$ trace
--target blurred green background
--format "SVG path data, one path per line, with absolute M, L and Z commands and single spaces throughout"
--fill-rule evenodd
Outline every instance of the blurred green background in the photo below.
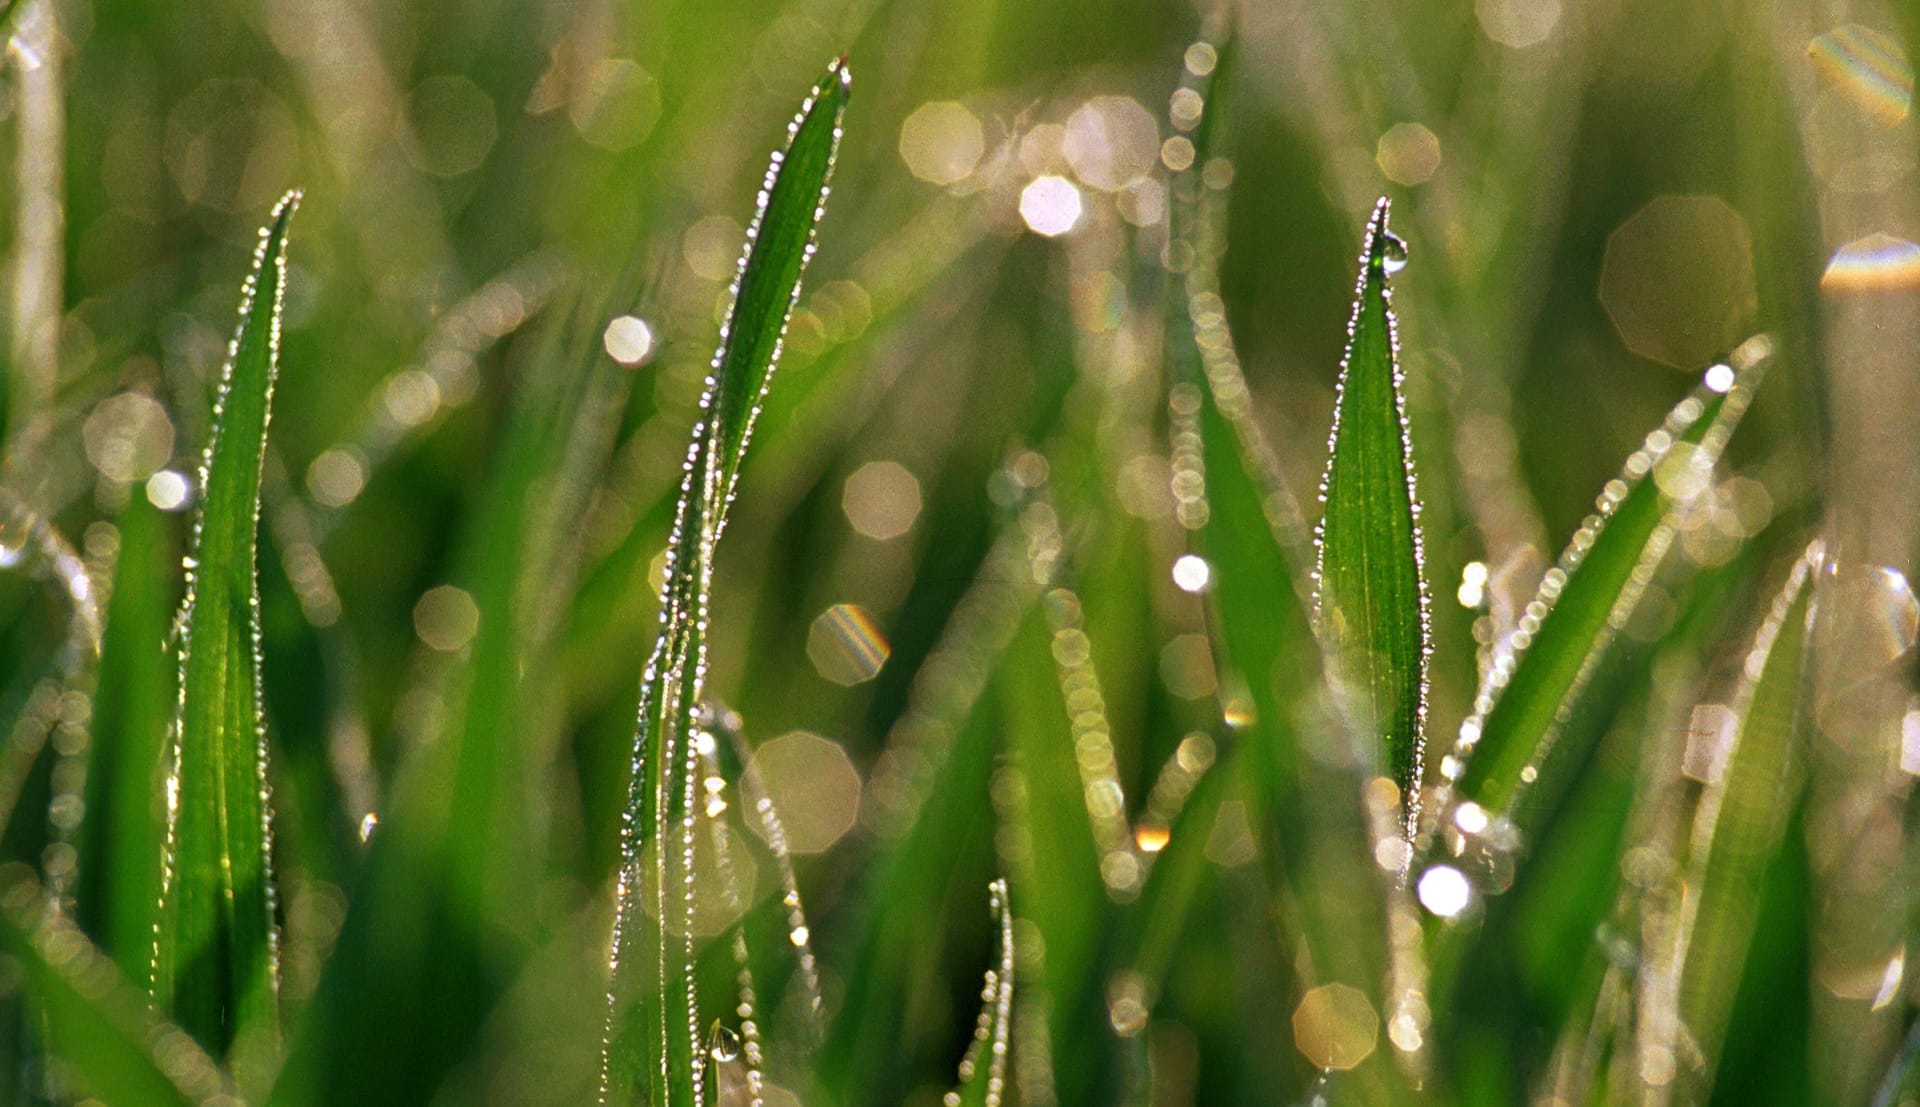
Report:
M 1539 1085 L 1614 892 L 1640 741 L 1681 727 L 1697 689 L 1735 671 L 1756 602 L 1818 521 L 1870 564 L 1912 566 L 1919 223 L 1909 57 L 1920 19 L 1911 5 L 1581 0 L 1256 2 L 1232 11 L 1127 1 L 364 0 L 28 0 L 18 13 L 0 103 L 0 209 L 8 259 L 4 572 L 0 574 L 0 805 L 6 858 L 69 872 L 76 830 L 44 815 L 75 789 L 35 692 L 61 670 L 69 609 L 27 548 L 28 520 L 46 520 L 103 581 L 152 507 L 145 581 L 174 604 L 194 470 L 254 233 L 284 189 L 305 189 L 292 247 L 260 566 L 289 1026 L 331 1001 L 321 977 L 406 771 L 454 729 L 512 746 L 515 824 L 483 831 L 522 859 L 518 912 L 481 924 L 478 982 L 364 1026 L 366 1081 L 334 1084 L 335 1102 L 583 1103 L 596 1086 L 617 823 L 672 494 L 755 190 L 800 96 L 842 51 L 856 76 L 831 202 L 718 569 L 710 688 L 731 709 L 790 831 L 831 1024 L 823 1044 L 800 1030 L 774 861 L 743 823 L 770 1034 L 768 1102 L 937 1104 L 972 1030 L 993 939 L 985 888 L 996 872 L 1063 850 L 1058 816 L 1011 829 L 1003 811 L 1061 782 L 995 767 L 1025 728 L 1067 728 L 1047 662 L 1049 625 L 1023 620 L 1004 654 L 964 616 L 1007 565 L 990 553 L 1035 456 L 1049 464 L 1120 781 L 1136 815 L 1184 736 L 1216 727 L 1220 692 L 1199 607 L 1168 575 L 1182 542 L 1169 482 L 1162 358 L 1171 173 L 1191 163 L 1193 106 L 1176 96 L 1194 39 L 1234 26 L 1226 127 L 1207 181 L 1232 188 L 1221 291 L 1258 412 L 1297 500 L 1312 508 L 1366 211 L 1385 193 L 1412 260 L 1395 284 L 1436 612 L 1432 758 L 1472 703 L 1478 648 L 1501 632 L 1622 461 L 1711 362 L 1759 330 L 1781 351 L 1708 510 L 1678 536 L 1701 585 L 1659 593 L 1628 636 L 1658 658 L 1608 692 L 1604 738 L 1555 834 L 1554 879 L 1487 918 L 1521 937 L 1477 969 L 1451 1089 L 1462 1102 L 1519 1102 Z M 1320 1076 L 1293 1043 L 1295 952 L 1238 800 L 1228 795 L 1148 1035 L 1116 1032 L 1113 979 L 1053 992 L 1051 1081 L 1058 1103 L 1300 1103 Z M 1871 1010 L 1815 966 L 1910 914 L 1904 776 L 1853 762 L 1819 778 L 1892 822 L 1891 839 L 1850 858 L 1816 804 L 1780 861 L 1759 954 L 1803 990 L 1742 999 L 1716 1102 L 1863 1103 L 1896 1052 L 1913 985 Z M 912 758 L 887 753 L 928 730 L 952 742 L 917 838 L 887 833 Z M 166 698 L 102 679 L 95 746 L 112 738 L 108 708 Z M 461 718 L 502 673 L 518 684 L 484 727 Z M 494 618 L 512 622 L 501 656 L 462 680 Z M 1105 949 L 1113 917 L 1089 914 L 1056 929 Z M 980 693 L 943 707 L 939 651 Z M 1049 1101 L 1015 1048 L 1021 1102 Z M 10 991 L 11 1052 L 33 1036 Z

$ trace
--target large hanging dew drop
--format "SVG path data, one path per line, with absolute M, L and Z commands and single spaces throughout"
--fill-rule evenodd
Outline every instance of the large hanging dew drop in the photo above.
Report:
M 1389 231 L 1383 233 L 1382 266 L 1385 272 L 1390 275 L 1398 273 L 1405 269 L 1408 263 L 1408 248 L 1404 240 Z

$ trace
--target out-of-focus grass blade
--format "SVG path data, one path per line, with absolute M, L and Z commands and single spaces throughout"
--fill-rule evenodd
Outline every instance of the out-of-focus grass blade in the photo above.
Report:
M 849 90 L 849 72 L 843 58 L 832 64 L 789 128 L 789 147 L 773 157 L 702 406 L 703 417 L 695 428 L 669 546 L 668 573 L 662 595 L 659 637 L 643 677 L 632 777 L 623 823 L 615 925 L 610 958 L 612 981 L 602 1080 L 603 1100 L 618 1104 L 644 1102 L 659 1107 L 704 1103 L 704 1066 L 696 1062 L 704 1038 L 694 974 L 691 886 L 681 881 L 669 905 L 669 856 L 691 856 L 693 790 L 699 773 L 695 717 L 702 697 L 713 556 L 758 408 L 770 381 L 824 205 Z M 681 949 L 668 956 L 668 910 L 682 913 Z M 642 896 L 652 896 L 657 930 L 648 943 Z M 651 961 L 658 1000 L 648 1005 L 647 963 Z M 651 844 L 653 865 L 642 855 Z
M 990 887 L 991 910 L 999 926 L 999 961 L 985 973 L 981 1009 L 972 1040 L 960 1064 L 958 1086 L 943 1099 L 947 1107 L 999 1107 L 1003 1098 L 1014 981 L 1015 957 L 1013 919 L 1006 881 L 999 878 Z
M 1389 201 L 1381 198 L 1367 227 L 1347 349 L 1338 382 L 1329 460 L 1321 489 L 1325 512 L 1318 534 L 1316 621 L 1334 660 L 1336 685 L 1348 722 L 1357 733 L 1378 735 L 1377 767 L 1400 786 L 1410 832 L 1418 814 L 1419 773 L 1422 765 L 1430 631 L 1418 505 L 1388 276 L 1406 263 L 1406 247 L 1388 230 Z
M 1773 856 L 1793 803 L 1788 791 L 1797 774 L 1794 745 L 1813 588 L 1809 578 L 1821 568 L 1825 549 L 1816 541 L 1795 564 L 1752 643 L 1732 707 L 1733 733 L 1695 736 L 1707 743 L 1725 742 L 1695 812 L 1689 849 L 1687 886 L 1693 893 L 1683 898 L 1674 946 L 1679 968 L 1679 1023 L 1702 1059 L 1701 1079 L 1710 1079 L 1738 985 L 1747 947 L 1759 914 L 1761 877 Z
M 1619 630 L 1633 611 L 1673 538 L 1670 516 L 1679 504 L 1705 486 L 1725 444 L 1747 408 L 1771 356 L 1771 342 L 1759 336 L 1738 348 L 1727 363 L 1710 367 L 1701 385 L 1680 402 L 1627 461 L 1621 476 L 1608 483 L 1556 566 L 1547 573 L 1509 642 L 1502 644 L 1449 757 L 1441 763 L 1442 788 L 1495 814 L 1516 817 L 1518 800 L 1543 776 L 1576 759 L 1556 741 L 1597 665 L 1612 650 Z
M 277 950 L 264 730 L 260 710 L 260 652 L 256 560 L 259 496 L 278 350 L 287 227 L 299 199 L 297 191 L 282 199 L 261 239 L 254 270 L 243 292 L 240 322 L 215 405 L 214 425 L 199 477 L 203 498 L 189 560 L 187 589 L 181 610 L 180 688 L 169 775 L 165 875 L 153 966 L 153 993 L 185 1029 L 218 1057 L 240 1046 L 249 1056 L 270 1057 L 277 1049 Z
M 93 945 L 74 924 L 54 909 L 28 869 L 15 863 L 0 871 L 0 947 L 17 959 L 28 992 L 41 1017 L 48 1047 L 63 1063 L 57 1074 L 70 1091 L 86 1091 L 97 1102 L 146 1105 L 201 1104 L 230 1093 L 216 1064 L 183 1030 L 165 1022 L 104 951 Z
M 172 542 L 164 513 L 138 495 L 118 517 L 119 549 L 115 581 L 108 608 L 93 714 L 93 726 L 75 916 L 131 979 L 143 979 L 150 967 L 161 884 L 166 815 L 162 802 L 162 763 L 171 712 L 174 676 L 165 643 L 173 607 Z

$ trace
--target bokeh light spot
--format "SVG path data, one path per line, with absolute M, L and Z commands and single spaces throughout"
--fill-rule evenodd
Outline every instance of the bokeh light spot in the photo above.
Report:
M 1036 178 L 1022 190 L 1018 208 L 1022 219 L 1031 230 L 1044 236 L 1055 237 L 1071 231 L 1079 221 L 1082 213 L 1082 199 L 1079 190 L 1072 182 L 1056 175 L 1044 175 Z
M 974 171 L 984 153 L 984 135 L 980 122 L 969 109 L 956 101 L 934 101 L 919 106 L 902 124 L 898 147 L 901 158 L 915 178 L 937 185 L 950 185 L 965 179 Z
M 1638 355 L 1675 367 L 1690 369 L 1711 361 L 1750 330 L 1757 303 L 1750 232 L 1740 214 L 1718 197 L 1669 195 L 1655 198 L 1618 227 L 1608 239 L 1600 283 L 1600 300 L 1623 344 Z
M 1877 232 L 1845 244 L 1833 255 L 1821 278 L 1822 290 L 1831 293 L 1892 291 L 1920 287 L 1920 246 L 1907 240 Z
M 1396 124 L 1381 136 L 1376 147 L 1376 162 L 1386 178 L 1404 186 L 1419 185 L 1429 180 L 1438 169 L 1442 158 L 1441 145 L 1434 133 L 1424 125 L 1408 122 Z
M 789 851 L 796 854 L 816 854 L 826 851 L 852 829 L 858 816 L 862 780 L 841 745 L 811 732 L 795 731 L 766 742 L 753 752 L 751 767 L 779 817 Z M 757 820 L 748 820 L 763 837 L 766 833 Z
M 123 484 L 144 480 L 171 460 L 175 437 L 173 425 L 164 407 L 152 397 L 136 392 L 125 392 L 108 397 L 95 406 L 82 425 L 82 437 L 87 458 L 103 477 Z
M 423 643 L 436 651 L 455 652 L 467 645 L 477 632 L 480 616 L 479 610 L 471 595 L 463 589 L 450 585 L 443 585 L 427 590 L 416 604 L 413 615 L 416 632 Z
M 1911 62 L 1897 41 L 1879 30 L 1850 22 L 1814 37 L 1806 49 L 1814 69 L 1862 110 L 1883 124 L 1894 125 L 1905 119 L 1910 111 L 1914 80 Z
M 1305 995 L 1293 1013 L 1292 1022 L 1295 1045 L 1312 1065 L 1326 1070 L 1345 1071 L 1356 1067 L 1373 1052 L 1378 1039 L 1379 1017 L 1365 994 L 1347 984 L 1331 983 L 1314 988 Z
M 835 604 L 824 611 L 813 622 L 809 631 L 807 653 L 817 671 L 826 680 L 845 686 L 858 685 L 876 676 L 890 655 L 890 644 L 866 608 L 856 604 Z
M 850 524 L 858 532 L 870 538 L 883 541 L 900 537 L 910 531 L 923 508 L 919 483 L 910 471 L 893 461 L 875 461 L 863 465 L 848 477 L 843 488 L 842 507 Z
M 633 315 L 622 315 L 609 322 L 602 336 L 603 346 L 608 355 L 618 364 L 629 367 L 639 366 L 646 361 L 653 348 L 653 332 L 645 321 Z
M 1475 14 L 1483 31 L 1491 41 L 1513 49 L 1523 49 L 1546 41 L 1553 33 L 1561 16 L 1560 0 L 1476 0 Z
M 356 452 L 348 448 L 334 447 L 322 452 L 310 463 L 307 473 L 307 486 L 314 499 L 325 506 L 337 508 L 346 506 L 358 497 L 364 489 L 368 476 L 366 464 Z
M 1091 187 L 1112 193 L 1150 172 L 1159 150 L 1158 126 L 1152 114 L 1136 100 L 1117 96 L 1096 96 L 1077 108 L 1066 122 L 1061 150 L 1077 177 Z

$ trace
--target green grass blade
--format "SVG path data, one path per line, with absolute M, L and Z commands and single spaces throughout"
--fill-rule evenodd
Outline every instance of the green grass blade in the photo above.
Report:
M 788 148 L 773 158 L 740 272 L 692 442 L 669 543 L 668 576 L 662 591 L 659 636 L 643 677 L 631 783 L 623 820 L 617 912 L 610 956 L 611 998 L 602 1062 L 602 1099 L 614 1103 L 645 1102 L 661 1107 L 705 1102 L 704 1067 L 697 1060 L 705 1032 L 699 1011 L 691 920 L 693 887 L 672 877 L 666 858 L 691 856 L 693 791 L 699 773 L 695 719 L 702 698 L 713 554 L 761 400 L 769 384 L 824 205 L 850 86 L 844 59 L 833 63 L 790 127 Z M 669 955 L 669 909 L 681 915 L 679 950 Z M 652 896 L 654 925 L 643 920 L 642 896 Z M 657 1000 L 645 1003 L 650 966 Z M 656 863 L 647 865 L 642 853 L 651 845 Z
M 202 1104 L 230 1092 L 215 1062 L 178 1028 L 166 1023 L 108 956 L 57 911 L 25 866 L 11 865 L 0 871 L 0 948 L 16 959 L 40 1018 L 48 1048 L 61 1061 L 60 1082 L 93 1095 L 93 1102 L 151 1105 Z
M 239 325 L 215 404 L 215 422 L 199 476 L 203 499 L 188 562 L 188 584 L 180 615 L 180 687 L 171 758 L 163 904 L 153 966 L 153 993 L 182 1026 L 218 1057 L 240 1047 L 252 1057 L 277 1053 L 278 958 L 269 820 L 265 738 L 260 710 L 260 637 L 256 558 L 259 497 L 278 351 L 287 228 L 300 196 L 296 191 L 282 199 L 260 241 L 254 270 L 244 289 Z
M 948 1107 L 999 1107 L 1003 1099 L 1013 996 L 1015 960 L 1013 918 L 1005 879 L 990 884 L 991 911 L 999 925 L 999 957 L 997 966 L 986 971 L 981 998 L 982 1006 L 972 1039 L 961 1062 L 957 1087 L 944 1098 Z
M 174 695 L 172 661 L 163 647 L 175 603 L 171 564 L 177 557 L 167 516 L 140 495 L 118 517 L 119 549 L 115 581 L 109 602 L 93 714 L 93 741 L 87 778 L 86 819 L 81 838 L 80 885 L 76 893 L 76 917 L 132 979 L 144 978 L 150 965 L 161 884 L 165 825 L 161 773 Z
M 1793 801 L 1789 791 L 1797 776 L 1795 740 L 1812 597 L 1811 576 L 1821 568 L 1825 550 L 1816 542 L 1794 566 L 1754 638 L 1732 706 L 1735 731 L 1718 737 L 1730 742 L 1695 811 L 1689 850 L 1687 886 L 1698 891 L 1683 899 L 1674 947 L 1679 969 L 1678 1020 L 1704 1061 L 1701 1071 L 1710 1079 L 1741 975 L 1746 950 L 1759 915 L 1761 878 L 1779 846 Z
M 1321 488 L 1325 511 L 1320 530 L 1315 619 L 1334 660 L 1336 682 L 1349 723 L 1357 732 L 1378 734 L 1377 770 L 1391 775 L 1401 790 L 1409 829 L 1417 821 L 1427 695 L 1427 667 L 1430 650 L 1429 601 L 1422 575 L 1423 545 L 1388 275 L 1405 263 L 1405 246 L 1387 229 L 1389 202 L 1381 198 L 1368 225 L 1347 350 L 1337 389 L 1329 462 Z
M 1548 572 L 1510 641 L 1502 645 L 1449 757 L 1441 763 L 1442 787 L 1492 813 L 1511 816 L 1521 798 L 1544 774 L 1578 759 L 1556 742 L 1590 676 L 1613 648 L 1619 629 L 1631 615 L 1672 540 L 1670 517 L 1684 495 L 1704 483 L 1747 407 L 1770 359 L 1770 342 L 1757 337 L 1738 348 L 1728 364 L 1709 368 L 1702 384 L 1680 402 L 1628 460 L 1620 477 L 1610 481 L 1555 567 Z

